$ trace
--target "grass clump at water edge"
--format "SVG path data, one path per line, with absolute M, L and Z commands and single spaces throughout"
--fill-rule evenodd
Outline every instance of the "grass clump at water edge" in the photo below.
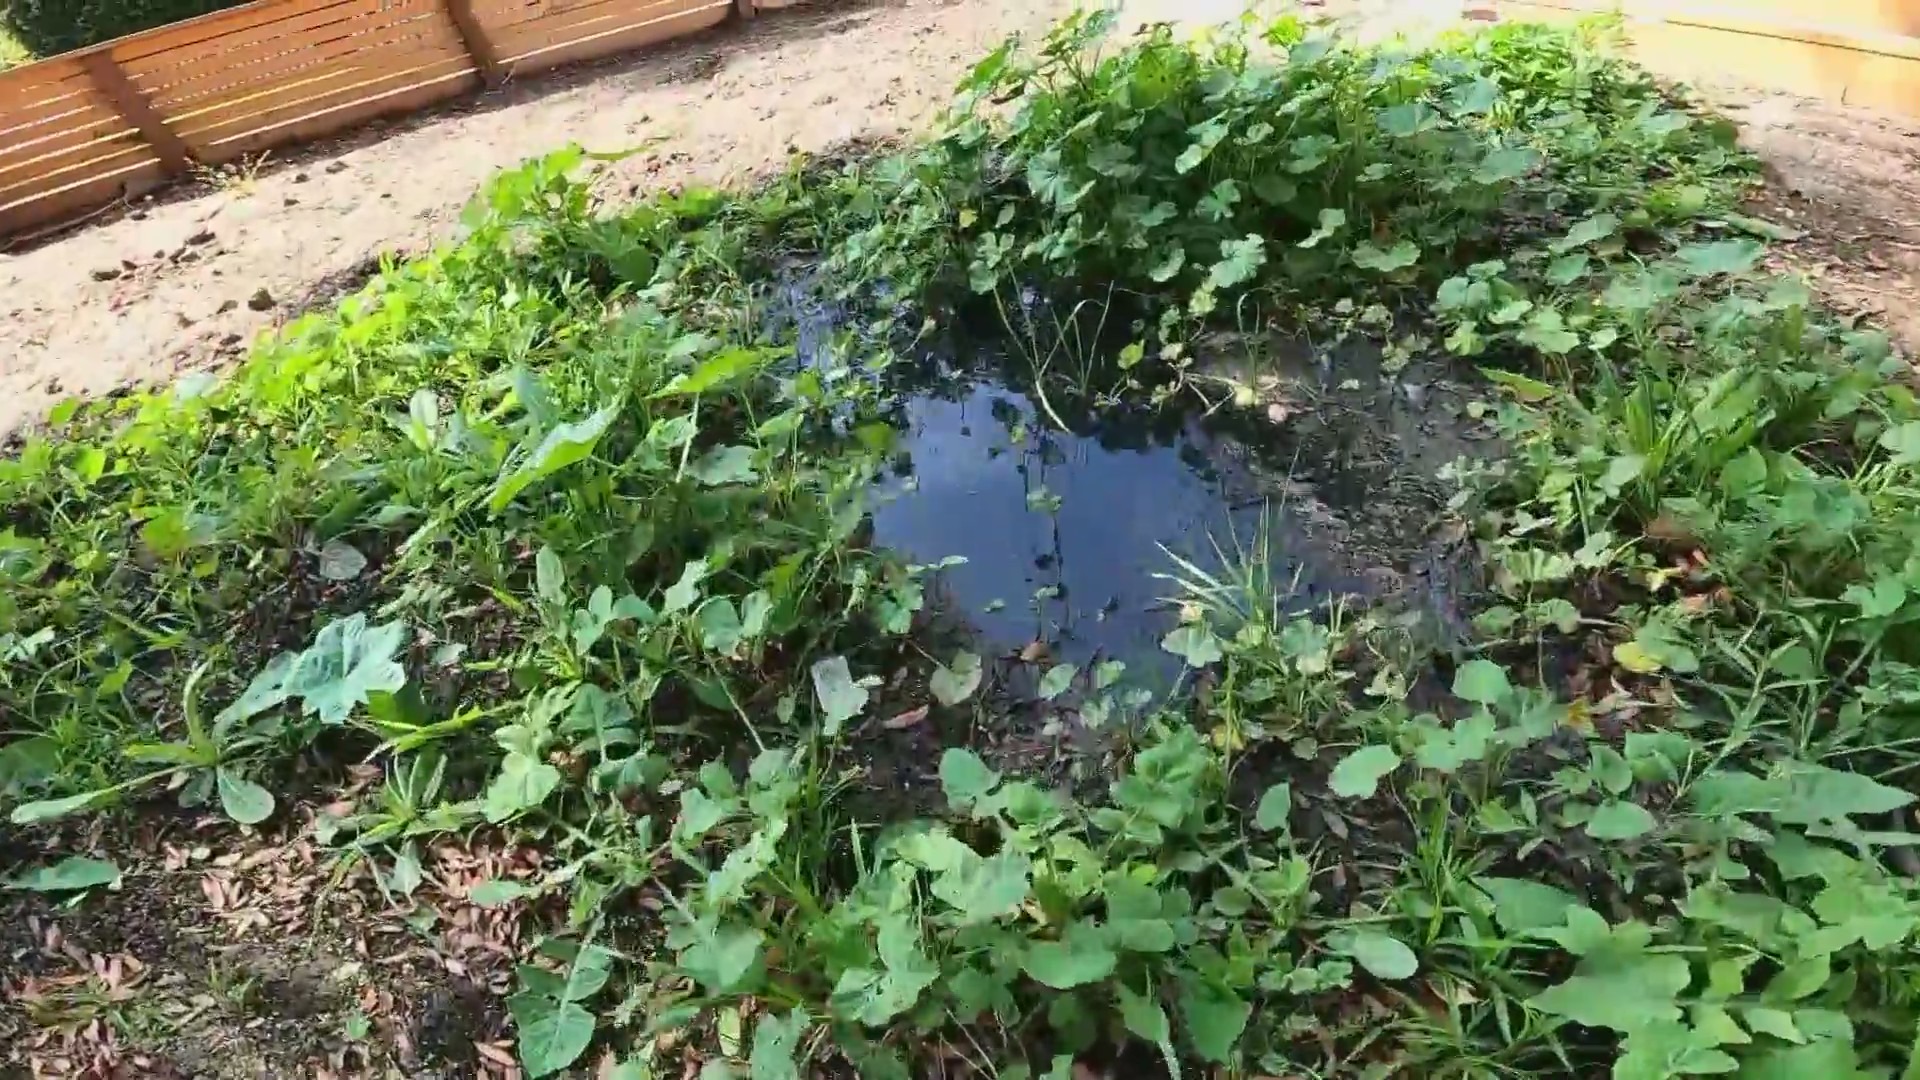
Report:
M 546 911 L 553 931 L 510 999 L 526 1071 L 553 1075 L 602 1046 L 631 1077 L 702 1066 L 704 1075 L 1070 1075 L 1077 1062 L 1190 1075 L 1913 1076 L 1915 884 L 1909 834 L 1916 506 L 1920 414 L 1883 339 L 1825 317 L 1800 284 L 1759 274 L 1764 226 L 1737 213 L 1750 168 L 1722 122 L 1670 96 L 1607 49 L 1604 31 L 1505 26 L 1423 47 L 1355 45 L 1290 19 L 1188 44 L 1160 28 L 1095 52 L 1106 20 L 1077 16 L 1030 53 L 1003 47 L 975 68 L 937 136 L 896 153 L 805 169 L 756 192 L 692 191 L 601 214 L 563 152 L 498 178 L 475 203 L 468 237 L 281 335 L 229 381 L 67 408 L 1 466 L 2 790 L 18 827 L 164 795 L 253 824 L 285 811 L 287 763 L 314 751 L 363 755 L 389 778 L 384 796 L 324 822 L 327 842 L 404 880 L 433 838 L 493 828 L 546 849 L 545 871 L 476 887 L 476 899 Z M 916 335 L 988 295 L 1009 311 L 1022 293 L 1126 298 L 1126 338 L 1109 363 L 1037 373 L 1044 401 L 1167 403 L 1208 384 L 1201 343 L 1228 326 L 1254 351 L 1267 328 L 1380 339 L 1391 356 L 1452 356 L 1505 454 L 1452 467 L 1447 532 L 1481 570 L 1468 641 L 1436 648 L 1389 609 L 1299 610 L 1256 561 L 1215 579 L 1169 563 L 1193 587 L 1163 645 L 1189 667 L 1193 693 L 1144 703 L 1114 666 L 1041 665 L 1038 694 L 1055 725 L 1111 731 L 1075 776 L 1026 775 L 991 737 L 939 748 L 935 806 L 903 809 L 862 781 L 894 726 L 988 730 L 1010 723 L 993 649 L 928 638 L 938 569 L 868 542 L 868 498 L 897 445 L 891 381 Z M 850 324 L 800 362 L 772 310 L 796 260 L 813 262 Z

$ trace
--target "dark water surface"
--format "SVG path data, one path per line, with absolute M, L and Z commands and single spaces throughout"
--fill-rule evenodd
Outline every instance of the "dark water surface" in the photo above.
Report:
M 993 644 L 1014 651 L 1037 639 L 1049 643 L 1054 658 L 1085 664 L 1098 659 L 1123 659 L 1134 673 L 1171 677 L 1180 665 L 1158 643 L 1177 623 L 1177 583 L 1158 576 L 1178 572 L 1175 554 L 1210 571 L 1265 542 L 1271 546 L 1266 569 L 1282 586 L 1296 582 L 1303 607 L 1329 592 L 1355 588 L 1297 536 L 1285 507 L 1267 499 L 1198 418 L 1162 415 L 1150 421 L 1120 412 L 1086 420 L 1082 431 L 1061 431 L 1023 392 L 983 377 L 905 400 L 900 474 L 884 485 L 873 515 L 876 543 L 923 562 L 959 555 L 967 562 L 940 572 L 944 603 Z

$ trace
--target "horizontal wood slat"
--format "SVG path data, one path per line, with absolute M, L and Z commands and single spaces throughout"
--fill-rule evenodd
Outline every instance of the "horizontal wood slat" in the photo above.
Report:
M 192 54 L 194 46 L 243 33 L 250 29 L 288 20 L 307 13 L 354 2 L 352 0 L 257 0 L 251 3 L 131 36 L 103 46 L 117 62 L 124 64 L 137 63 L 143 58 L 170 53 Z
M 373 97 L 394 88 L 473 72 L 472 61 L 464 56 L 449 56 L 437 49 L 390 56 L 387 61 L 335 72 L 198 114 L 179 123 L 180 134 L 192 146 L 203 146 L 240 133 L 268 126 L 276 119 L 294 119 L 361 98 Z
M 111 106 L 89 80 L 78 85 L 71 91 L 59 97 L 5 111 L 0 111 L 0 145 L 44 137 L 50 132 L 87 123 L 91 118 L 112 113 Z
M 164 164 L 154 149 L 136 141 L 115 141 L 86 154 L 75 154 L 59 168 L 29 172 L 22 170 L 0 175 L 0 206 L 42 194 L 101 175 L 115 173 L 131 166 L 149 162 Z
M 560 17 L 575 20 L 553 25 L 538 23 L 521 24 L 500 33 L 496 39 L 502 62 L 519 75 L 593 58 L 690 33 L 715 25 L 727 19 L 731 2 L 637 19 L 595 14 L 589 8 Z M 618 0 L 598 6 L 593 10 L 617 6 Z
M 267 63 L 314 48 L 432 15 L 438 6 L 435 0 L 351 0 L 344 4 L 199 45 L 190 52 L 170 53 L 122 65 L 136 83 L 155 95 L 158 102 L 172 101 L 181 87 L 209 76 L 234 75 L 249 71 L 255 65 Z
M 0 236 L 12 235 L 51 222 L 62 222 L 123 197 L 134 197 L 154 189 L 167 180 L 168 175 L 162 163 L 155 158 L 89 177 L 13 203 L 0 200 Z
M 584 38 L 617 27 L 636 26 L 684 14 L 697 13 L 718 8 L 724 17 L 726 10 L 712 0 L 588 0 L 584 2 L 571 2 L 551 13 L 535 19 L 487 27 L 488 33 L 508 55 L 526 51 L 516 45 L 537 34 L 550 43 L 563 43 L 568 28 L 579 28 L 574 37 Z
M 277 122 L 274 126 L 235 135 L 214 143 L 204 143 L 195 149 L 202 161 L 216 164 L 285 144 L 305 142 L 348 129 L 378 117 L 406 114 L 466 93 L 480 84 L 470 65 L 466 70 L 423 82 L 395 87 L 376 97 L 355 97 L 347 104 Z
M 464 58 L 466 54 L 452 25 L 443 18 L 422 19 L 397 27 L 388 27 L 350 43 L 340 42 L 321 48 L 322 59 L 314 62 L 305 56 L 289 56 L 286 68 L 241 82 L 218 85 L 207 79 L 199 92 L 172 97 L 160 104 L 172 123 L 188 126 L 198 124 L 207 113 L 240 105 L 288 89 L 295 89 L 316 81 L 351 76 L 367 68 L 389 68 L 401 57 L 427 52 L 444 59 Z
M 15 105 L 43 99 L 47 94 L 35 92 L 48 85 L 64 83 L 85 77 L 85 69 L 77 58 L 68 56 L 52 58 L 0 71 L 0 112 L 6 111 Z
M 0 237 L 148 190 L 197 162 L 214 165 L 269 148 L 331 135 L 379 116 L 409 113 L 513 74 L 524 74 L 689 33 L 753 10 L 750 0 L 258 0 L 248 4 L 0 73 Z
M 0 174 L 31 162 L 43 162 L 59 154 L 102 140 L 134 132 L 133 125 L 116 114 L 91 112 L 74 122 L 46 126 L 34 138 L 0 140 Z

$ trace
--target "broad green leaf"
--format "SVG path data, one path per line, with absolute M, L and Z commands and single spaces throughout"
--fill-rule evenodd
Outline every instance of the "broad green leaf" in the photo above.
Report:
M 1489 152 L 1473 172 L 1472 177 L 1475 182 L 1482 184 L 1494 184 L 1518 178 L 1528 173 L 1543 160 L 1538 152 L 1526 147 L 1508 147 Z
M 727 656 L 735 656 L 745 636 L 742 621 L 731 600 L 724 597 L 714 597 L 701 604 L 695 616 L 695 624 L 700 632 L 702 648 Z
M 1588 835 L 1599 840 L 1626 840 L 1642 836 L 1657 827 L 1657 821 L 1649 811 L 1636 803 L 1624 800 L 1614 800 L 1606 803 L 1595 810 L 1585 826 Z
M 1318 227 L 1307 237 L 1296 245 L 1301 248 L 1312 248 L 1317 246 L 1321 241 L 1331 237 L 1345 227 L 1347 219 L 1344 210 L 1329 208 L 1320 211 L 1318 217 Z
M 1696 277 L 1723 274 L 1741 274 L 1752 268 L 1765 251 L 1764 245 L 1754 239 L 1730 239 L 1684 246 L 1676 254 L 1676 258 L 1688 274 Z
M 322 548 L 319 555 L 318 571 L 323 578 L 330 581 L 347 581 L 359 577 L 368 564 L 367 557 L 351 544 L 337 538 L 327 542 Z
M 1263 239 L 1256 234 L 1248 234 L 1244 239 L 1224 241 L 1221 246 L 1222 259 L 1211 267 L 1208 279 L 1209 286 L 1218 289 L 1225 289 L 1238 286 L 1253 279 L 1259 269 L 1266 261 Z
M 1513 934 L 1523 934 L 1533 930 L 1559 927 L 1565 923 L 1568 910 L 1584 905 L 1570 893 L 1542 882 L 1518 878 L 1486 877 L 1476 877 L 1473 883 L 1489 896 L 1494 905 L 1494 915 L 1503 930 Z
M 1357 267 L 1381 273 L 1390 273 L 1414 265 L 1420 258 L 1421 248 L 1411 241 L 1401 240 L 1384 251 L 1367 242 L 1357 245 L 1350 256 Z
M 1266 790 L 1259 802 L 1254 817 L 1254 827 L 1263 831 L 1272 831 L 1283 828 L 1288 824 L 1291 808 L 1291 786 L 1285 782 L 1273 785 Z
M 1078 671 L 1077 664 L 1063 663 L 1052 667 L 1044 674 L 1037 689 L 1041 700 L 1051 701 L 1067 690 Z
M 471 902 L 481 907 L 500 907 L 536 895 L 537 890 L 518 882 L 496 879 L 490 879 L 475 884 L 469 891 L 468 897 Z
M 1375 793 L 1380 780 L 1399 766 L 1402 760 L 1392 748 L 1382 745 L 1370 745 L 1355 750 L 1342 759 L 1330 773 L 1329 788 L 1336 795 L 1346 798 L 1371 798 Z
M 1377 978 L 1393 980 L 1409 978 L 1418 971 L 1418 959 L 1409 947 L 1396 938 L 1374 929 L 1338 930 L 1328 936 L 1326 944 L 1333 952 L 1350 957 Z
M 1379 111 L 1377 115 L 1383 131 L 1392 136 L 1404 138 L 1438 127 L 1442 119 L 1436 110 L 1422 102 L 1412 102 L 1391 106 Z
M 800 1065 L 797 1055 L 800 1040 L 809 1027 L 810 1018 L 804 1009 L 793 1009 L 781 1017 L 765 1012 L 755 1023 L 750 1060 L 750 1080 L 800 1080 Z
M 650 396 L 655 399 L 671 396 L 689 396 L 730 384 L 759 371 L 771 357 L 771 353 L 743 348 L 732 348 L 720 352 L 698 364 L 691 372 L 675 376 L 667 385 Z
M 1175 246 L 1148 271 L 1149 278 L 1157 283 L 1163 283 L 1171 280 L 1180 273 L 1187 261 L 1185 248 Z
M 301 699 L 306 712 L 329 724 L 345 724 L 355 708 L 366 703 L 371 692 L 397 692 L 406 685 L 406 670 L 395 658 L 410 635 L 405 624 L 398 621 L 369 627 L 364 611 L 327 624 L 316 636 L 313 645 L 302 653 L 283 686 L 288 694 Z
M 595 1017 L 579 1004 L 523 992 L 510 998 L 508 1004 L 516 1022 L 521 1060 L 530 1078 L 538 1078 L 557 1073 L 577 1060 L 591 1043 L 595 1027 Z
M 760 959 L 764 935 L 758 928 L 728 925 L 724 926 L 704 926 L 678 957 L 678 967 L 712 994 L 717 995 L 732 992 L 741 987 Z
M 1592 1027 L 1630 1032 L 1653 1023 L 1678 1021 L 1682 1014 L 1674 999 L 1686 989 L 1692 977 L 1685 957 L 1634 952 L 1606 953 L 1599 959 L 1583 958 L 1574 976 L 1534 996 L 1529 1003 L 1536 1009 Z
M 1207 626 L 1199 624 L 1188 624 L 1177 628 L 1165 636 L 1161 642 L 1162 649 L 1182 658 L 1188 666 L 1197 669 L 1220 661 L 1224 654 L 1218 639 Z
M 1117 983 L 1114 987 L 1120 1003 L 1122 1020 L 1128 1031 L 1140 1038 L 1157 1045 L 1168 1043 L 1171 1039 L 1171 1030 L 1168 1017 L 1159 1002 L 1150 997 L 1134 993 L 1123 983 Z
M 112 862 L 77 856 L 72 856 L 50 867 L 42 867 L 6 880 L 5 885 L 8 890 L 35 892 L 67 892 L 99 887 L 109 887 L 119 884 L 122 875 L 120 869 Z
M 693 607 L 701 595 L 700 583 L 708 576 L 710 569 L 706 559 L 694 559 L 685 564 L 678 580 L 665 591 L 661 615 L 669 615 Z
M 1505 669 L 1492 661 L 1477 658 L 1466 662 L 1457 669 L 1452 689 L 1453 695 L 1464 700 L 1491 706 L 1501 702 L 1511 695 L 1512 687 Z
M 222 808 L 229 818 L 243 825 L 258 825 L 272 815 L 276 804 L 273 796 L 262 786 L 245 778 L 230 768 L 222 767 L 216 771 L 216 787 Z
M 929 690 L 936 700 L 944 706 L 954 706 L 968 699 L 975 693 L 982 681 L 982 659 L 975 653 L 967 651 L 956 652 L 950 665 L 937 665 L 929 678 Z
M 823 716 L 822 732 L 830 738 L 838 734 L 846 721 L 860 714 L 867 704 L 869 697 L 867 689 L 852 679 L 847 661 L 843 656 L 832 656 L 816 662 L 811 666 L 811 678 Z
M 559 786 L 562 776 L 555 766 L 543 760 L 537 760 L 518 753 L 508 753 L 502 760 L 499 771 L 486 791 L 482 806 L 483 814 L 489 823 L 500 824 L 528 810 L 541 805 Z
M 8 820 L 17 825 L 29 825 L 57 819 L 87 809 L 117 793 L 117 789 L 102 789 L 67 797 L 24 803 L 14 808 Z
M 1908 465 L 1920 462 L 1920 421 L 1910 421 L 1887 428 L 1878 438 L 1878 445 L 1892 453 L 1895 464 Z
M 753 465 L 754 449 L 744 446 L 733 445 L 712 448 L 694 461 L 689 470 L 692 476 L 702 484 L 708 486 L 718 486 L 735 483 L 748 483 L 759 479 Z
M 1104 979 L 1114 971 L 1117 957 L 1108 946 L 1101 931 L 1085 923 L 1077 922 L 1068 926 L 1060 941 L 1035 942 L 1029 948 L 1022 966 L 1028 975 L 1040 983 L 1054 989 L 1069 989 Z
M 558 425 L 547 433 L 539 445 L 509 472 L 499 478 L 488 506 L 495 514 L 505 509 L 519 493 L 532 484 L 588 457 L 621 410 L 621 403 L 615 403 L 599 410 L 583 420 Z
M 991 921 L 1017 911 L 1027 897 L 1031 884 L 1032 864 L 1025 854 L 1006 848 L 993 856 L 984 858 L 966 848 L 968 857 L 962 856 L 959 864 L 936 877 L 929 888 L 932 894 L 952 905 L 960 913 L 960 925 L 972 925 Z
M 1179 1004 L 1187 1039 L 1202 1059 L 1226 1065 L 1233 1061 L 1235 1046 L 1243 1033 L 1252 1011 L 1251 1004 L 1222 989 L 1194 981 L 1183 983 Z
M 949 801 L 963 808 L 971 805 L 992 791 L 1000 783 L 1001 775 L 990 769 L 979 756 L 971 751 L 959 748 L 949 748 L 943 753 L 939 767 L 939 773 L 945 795 Z
M 1610 213 L 1598 213 L 1575 224 L 1564 237 L 1554 241 L 1549 245 L 1553 254 L 1563 254 L 1610 236 L 1618 229 L 1619 217 Z

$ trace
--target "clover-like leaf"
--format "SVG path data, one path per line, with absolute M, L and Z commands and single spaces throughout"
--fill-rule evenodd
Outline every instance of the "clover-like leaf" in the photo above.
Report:
M 823 716 L 822 730 L 829 737 L 837 735 L 846 721 L 858 715 L 865 707 L 869 699 L 868 689 L 852 679 L 847 660 L 841 656 L 831 656 L 816 662 L 811 666 L 811 678 Z
M 961 651 L 956 653 L 950 665 L 937 665 L 929 678 L 929 690 L 937 701 L 944 706 L 952 706 L 968 699 L 975 693 L 982 681 L 982 660 L 975 652 Z

